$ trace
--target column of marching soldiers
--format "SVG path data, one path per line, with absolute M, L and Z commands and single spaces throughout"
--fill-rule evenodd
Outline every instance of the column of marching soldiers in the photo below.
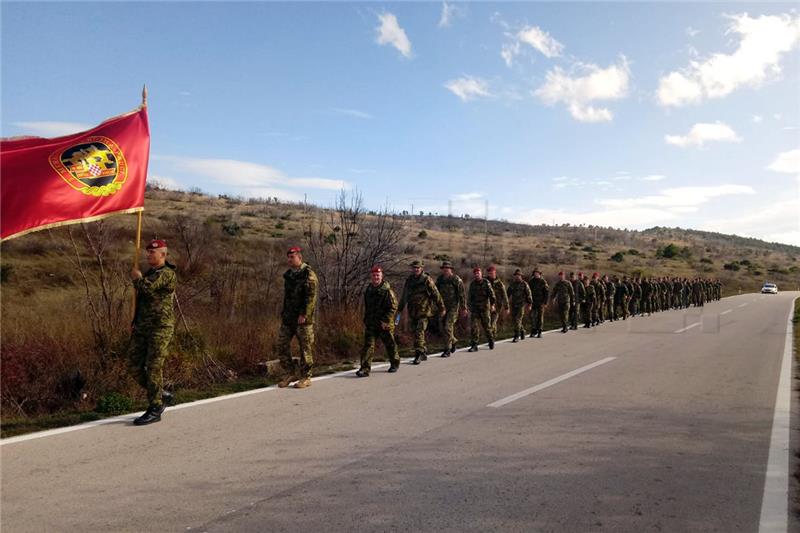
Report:
M 508 286 L 499 278 L 494 264 L 487 268 L 473 267 L 468 290 L 448 260 L 440 263 L 441 274 L 435 279 L 425 271 L 421 259 L 411 263 L 399 300 L 388 282 L 380 265 L 373 265 L 364 295 L 364 339 L 357 377 L 369 377 L 376 340 L 385 345 L 390 374 L 399 371 L 400 359 L 395 330 L 405 309 L 414 339 L 414 365 L 427 360 L 426 333 L 430 319 L 438 319 L 447 342 L 441 357 L 449 357 L 457 350 L 456 325 L 459 317 L 470 317 L 470 352 L 477 352 L 482 329 L 490 350 L 494 349 L 498 320 L 502 313 L 510 315 L 514 334 L 512 342 L 519 342 L 527 336 L 541 338 L 546 307 L 555 303 L 563 333 L 583 327 L 592 328 L 609 321 L 626 320 L 631 317 L 693 306 L 703 306 L 705 302 L 720 299 L 722 283 L 715 279 L 642 276 L 590 275 L 560 272 L 552 289 L 537 268 L 527 280 L 520 269 L 516 269 Z M 165 409 L 173 400 L 173 395 L 164 390 L 162 370 L 175 323 L 173 306 L 176 283 L 175 266 L 166 261 L 168 244 L 162 240 L 153 240 L 146 247 L 149 270 L 143 274 L 136 265 L 130 274 L 137 296 L 136 311 L 132 328 L 133 344 L 132 365 L 138 381 L 147 392 L 149 407 L 133 424 L 144 425 L 159 421 Z M 277 387 L 284 388 L 295 382 L 295 388 L 303 389 L 311 385 L 314 344 L 314 326 L 318 282 L 316 274 L 304 260 L 300 247 L 291 247 L 287 253 L 288 270 L 284 274 L 284 295 L 280 327 L 275 346 L 283 373 Z M 296 336 L 300 347 L 299 362 L 292 359 L 291 342 Z

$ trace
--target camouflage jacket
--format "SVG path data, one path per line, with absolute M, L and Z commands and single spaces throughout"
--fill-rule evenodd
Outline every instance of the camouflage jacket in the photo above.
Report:
M 580 279 L 570 280 L 572 285 L 575 296 L 575 302 L 578 304 L 583 304 L 585 300 L 586 296 L 586 292 L 583 284 Z
M 133 285 L 136 291 L 136 307 L 133 322 L 134 328 L 140 331 L 147 331 L 160 328 L 173 328 L 175 323 L 174 306 L 174 295 L 177 283 L 177 278 L 174 265 L 167 262 L 162 267 L 150 269 L 144 273 L 142 278 L 133 281 Z
M 284 297 L 281 318 L 284 323 L 290 325 L 296 325 L 299 316 L 305 316 L 306 324 L 313 324 L 314 314 L 317 294 L 318 280 L 316 275 L 307 263 L 302 263 L 298 270 L 290 269 L 284 273 Z
M 459 276 L 454 274 L 449 277 L 443 275 L 439 275 L 436 281 L 436 286 L 448 311 L 449 310 L 457 310 L 466 308 L 466 296 L 464 283 Z
M 524 281 L 515 281 L 517 280 L 511 282 L 507 290 L 507 294 L 510 302 L 510 307 L 517 310 L 528 304 L 533 304 L 532 295 L 529 284 Z
M 650 283 L 647 279 L 643 279 L 641 283 L 642 295 L 644 299 L 646 299 L 650 297 L 651 293 L 651 287 Z
M 494 305 L 496 301 L 495 293 L 492 287 L 492 283 L 486 278 L 482 278 L 480 282 L 474 280 L 470 283 L 468 295 L 468 308 L 471 313 L 481 313 L 490 309 L 491 305 Z
M 406 279 L 398 309 L 398 312 L 402 312 L 408 306 L 409 317 L 413 319 L 428 318 L 434 315 L 434 308 L 441 310 L 445 309 L 445 304 L 432 278 L 427 273 L 423 272 L 418 276 L 412 274 Z
M 557 301 L 558 301 L 559 305 L 572 305 L 575 298 L 575 294 L 572 286 L 570 282 L 566 280 L 559 280 L 554 286 L 552 292 L 552 298 Z
M 589 283 L 594 286 L 595 290 L 595 302 L 601 302 L 605 301 L 606 297 L 605 292 L 606 294 L 606 288 L 604 283 L 598 279 L 593 281 Z
M 585 294 L 585 298 L 584 302 L 587 307 L 591 307 L 595 304 L 597 294 L 596 293 L 595 286 L 590 282 L 589 284 L 584 286 Z
M 533 305 L 537 306 L 544 305 L 547 303 L 549 296 L 549 287 L 547 281 L 543 278 L 538 278 L 532 277 L 529 282 L 532 295 Z
M 505 283 L 499 278 L 490 281 L 495 294 L 496 300 L 496 310 L 498 311 L 509 308 L 509 303 L 506 291 Z
M 628 287 L 625 282 L 621 282 L 616 285 L 615 300 L 620 301 L 629 295 Z
M 388 281 L 383 280 L 377 287 L 370 283 L 365 290 L 364 299 L 364 324 L 368 327 L 380 327 L 381 323 L 388 324 L 392 329 L 394 326 L 394 318 L 397 312 L 398 302 L 396 297 Z
M 633 292 L 633 297 L 636 299 L 641 299 L 642 295 L 642 288 L 639 282 L 632 282 Z
M 614 298 L 616 291 L 616 285 L 611 281 L 607 281 L 609 282 L 603 282 L 605 283 L 606 291 L 605 296 L 606 294 L 606 300 L 611 300 Z

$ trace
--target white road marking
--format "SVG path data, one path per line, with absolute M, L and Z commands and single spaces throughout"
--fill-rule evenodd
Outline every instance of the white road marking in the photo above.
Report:
M 728 314 L 732 312 L 732 309 L 728 309 L 728 310 L 721 312 L 720 315 L 724 315 Z
M 690 324 L 690 325 L 675 331 L 674 333 L 681 333 L 689 330 L 697 326 L 701 325 L 701 322 L 695 322 L 697 323 Z
M 794 298 L 789 311 L 782 364 L 776 397 L 769 452 L 759 526 L 759 533 L 774 532 L 786 532 L 788 528 L 788 502 L 790 420 L 792 357 L 793 332 L 792 319 L 794 304 Z
M 616 357 L 608 357 L 577 369 L 552 379 L 540 384 L 494 402 L 488 405 L 487 407 L 499 408 L 507 404 L 542 390 L 585 372 L 616 359 Z
M 745 305 L 749 305 L 747 303 L 743 303 L 739 305 L 738 304 L 737 308 L 741 308 L 747 306 Z

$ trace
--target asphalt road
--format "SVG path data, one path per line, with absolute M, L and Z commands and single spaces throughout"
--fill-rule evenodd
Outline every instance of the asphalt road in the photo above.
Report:
M 166 411 L 163 422 L 142 428 L 130 425 L 131 416 L 111 424 L 40 438 L 4 441 L 0 451 L 2 483 L 0 522 L 3 532 L 30 531 L 565 531 L 758 531 L 779 377 L 792 301 L 800 292 L 774 296 L 750 294 L 724 299 L 704 307 L 604 324 L 598 328 L 497 345 L 495 351 L 459 352 L 449 359 L 433 358 L 419 366 L 403 364 L 396 375 L 379 366 L 367 380 L 345 373 L 316 381 L 308 390 L 276 389 Z

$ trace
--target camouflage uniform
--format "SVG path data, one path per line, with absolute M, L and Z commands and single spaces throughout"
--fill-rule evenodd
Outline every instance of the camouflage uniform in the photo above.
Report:
M 575 295 L 574 303 L 570 307 L 569 315 L 570 321 L 570 325 L 572 329 L 577 329 L 577 325 L 579 318 L 581 315 L 581 309 L 585 304 L 585 288 L 581 280 L 575 279 L 570 279 Z
M 585 328 L 590 328 L 592 325 L 594 320 L 595 306 L 595 300 L 596 296 L 595 285 L 590 282 L 584 285 L 585 297 L 585 302 L 583 316 Z
M 623 281 L 616 284 L 615 305 L 615 318 L 618 318 L 619 316 L 616 312 L 616 308 L 620 307 L 622 312 L 621 313 L 623 320 L 627 319 L 628 311 L 628 294 L 629 294 L 627 285 L 625 281 Z
M 367 373 L 371 370 L 371 366 L 376 339 L 380 339 L 383 343 L 388 357 L 392 366 L 397 367 L 401 361 L 394 335 L 394 321 L 398 305 L 397 299 L 388 281 L 383 280 L 377 287 L 372 284 L 367 285 L 364 296 L 364 323 L 365 327 L 364 342 L 361 354 L 361 369 Z
M 505 285 L 501 279 L 497 278 L 493 279 L 488 278 L 494 291 L 496 299 L 496 305 L 495 310 L 490 313 L 490 323 L 495 337 L 497 334 L 497 325 L 498 319 L 502 311 L 510 308 Z
M 510 284 L 507 291 L 511 312 L 512 321 L 514 329 L 514 335 L 524 337 L 525 333 L 523 321 L 525 310 L 525 306 L 533 304 L 532 294 L 529 286 L 527 282 L 514 280 Z
M 601 302 L 601 306 L 604 303 L 606 308 L 605 316 L 607 320 L 615 320 L 616 318 L 614 307 L 614 298 L 616 290 L 616 285 L 610 280 L 607 281 L 604 281 L 605 287 L 605 301 L 606 302 Z
M 599 279 L 595 278 L 590 283 L 594 288 L 595 294 L 592 309 L 592 320 L 595 324 L 599 324 L 603 319 L 602 305 L 605 299 L 605 288 L 603 283 Z
M 447 277 L 443 275 L 439 275 L 436 282 L 436 286 L 444 303 L 446 309 L 446 313 L 442 320 L 444 332 L 447 339 L 447 350 L 456 344 L 457 340 L 455 336 L 455 328 L 459 315 L 460 311 L 466 308 L 466 302 L 465 287 L 462 279 L 453 273 L 451 276 Z
M 136 292 L 136 305 L 133 323 L 131 363 L 138 383 L 146 390 L 149 404 L 153 407 L 161 407 L 163 390 L 163 368 L 174 329 L 175 322 L 174 307 L 174 297 L 177 281 L 174 264 L 166 263 L 158 268 L 151 268 L 139 279 L 132 281 Z
M 554 286 L 552 292 L 552 298 L 558 303 L 559 311 L 559 315 L 563 331 L 568 328 L 568 315 L 570 306 L 575 299 L 574 289 L 568 280 L 559 280 Z
M 473 280 L 470 284 L 468 295 L 468 307 L 470 314 L 471 342 L 472 346 L 477 345 L 479 337 L 479 325 L 483 327 L 485 333 L 489 341 L 494 341 L 494 331 L 491 325 L 491 319 L 490 314 L 492 305 L 495 305 L 496 299 L 495 293 L 492 287 L 492 283 L 486 278 L 482 278 L 480 282 Z
M 532 308 L 531 312 L 532 334 L 540 333 L 543 327 L 544 307 L 547 303 L 549 296 L 549 287 L 547 281 L 543 278 L 538 278 L 532 277 L 529 282 L 532 295 Z
M 419 276 L 412 274 L 406 279 L 398 310 L 400 314 L 407 306 L 411 329 L 414 334 L 414 349 L 416 355 L 426 355 L 427 351 L 425 335 L 429 320 L 434 314 L 434 307 L 440 311 L 445 310 L 445 305 L 439 292 L 433 280 L 428 273 L 422 272 Z
M 317 276 L 307 263 L 302 263 L 297 270 L 289 268 L 284 274 L 284 297 L 281 315 L 281 324 L 276 343 L 276 350 L 279 356 L 281 366 L 286 373 L 301 378 L 311 377 L 311 372 L 313 365 L 314 333 L 313 328 L 318 282 Z M 300 356 L 299 365 L 295 365 L 291 352 L 291 339 L 297 337 L 300 347 Z M 298 324 L 299 316 L 305 316 L 305 323 Z
M 642 303 L 641 314 L 647 313 L 648 315 L 651 314 L 651 298 L 652 298 L 650 281 L 646 277 L 641 280 L 642 299 Z

